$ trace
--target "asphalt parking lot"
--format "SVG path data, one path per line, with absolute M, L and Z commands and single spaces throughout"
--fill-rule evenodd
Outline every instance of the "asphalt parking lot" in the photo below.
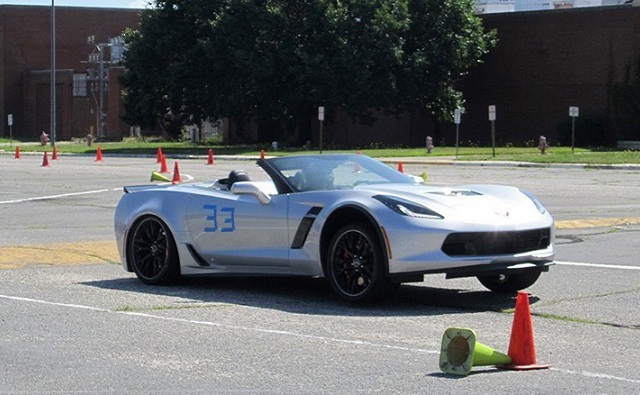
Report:
M 24 155 L 18 160 L 8 153 L 0 156 L 0 351 L 0 393 L 14 394 L 67 393 L 151 393 L 168 394 L 213 393 L 321 394 L 330 393 L 417 393 L 572 394 L 637 393 L 640 380 L 637 357 L 640 350 L 640 240 L 640 171 L 631 169 L 591 170 L 578 167 L 526 168 L 499 166 L 450 166 L 421 163 L 404 163 L 405 173 L 427 173 L 429 184 L 499 183 L 523 187 L 535 193 L 557 220 L 557 264 L 529 290 L 538 362 L 552 365 L 548 370 L 506 371 L 489 366 L 475 367 L 467 377 L 444 376 L 438 365 L 441 338 L 447 327 L 473 328 L 480 342 L 505 353 L 509 345 L 515 297 L 490 294 L 474 279 L 445 280 L 442 275 L 427 276 L 423 283 L 402 286 L 394 297 L 373 306 L 355 306 L 338 301 L 323 280 L 282 278 L 216 279 L 193 279 L 171 287 L 147 287 L 119 266 L 113 235 L 113 211 L 125 185 L 147 184 L 152 171 L 159 170 L 155 158 L 104 157 L 102 163 L 89 156 L 64 156 L 43 168 L 41 155 Z M 211 167 L 204 158 L 178 158 L 180 172 L 185 180 L 201 181 L 225 176 L 234 168 L 256 171 L 252 160 L 217 159 Z

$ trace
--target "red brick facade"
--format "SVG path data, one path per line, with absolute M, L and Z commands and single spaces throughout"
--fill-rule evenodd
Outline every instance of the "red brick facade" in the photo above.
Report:
M 569 106 L 578 106 L 580 110 L 579 119 L 601 124 L 610 143 L 618 139 L 640 139 L 640 135 L 623 135 L 616 121 L 608 92 L 608 84 L 621 82 L 627 66 L 637 64 L 640 46 L 640 7 L 622 6 L 602 7 L 483 15 L 486 29 L 497 29 L 499 42 L 479 67 L 475 68 L 460 86 L 467 101 L 466 110 L 461 127 L 461 140 L 489 142 L 490 126 L 488 119 L 488 105 L 496 105 L 496 139 L 504 144 L 538 140 L 538 135 L 546 135 L 554 144 L 560 128 L 570 128 Z M 452 141 L 453 127 L 449 125 L 445 136 L 448 142 Z M 585 133 L 584 129 L 576 129 L 576 134 Z
M 50 131 L 50 96 L 51 7 L 0 5 L 0 114 L 1 118 L 0 136 L 8 136 L 7 115 L 13 114 L 13 136 L 26 139 L 36 139 L 42 130 Z M 87 36 L 94 35 L 97 43 L 108 42 L 109 38 L 117 37 L 128 27 L 134 28 L 138 26 L 139 10 L 72 7 L 62 7 L 56 6 L 56 134 L 58 139 L 68 139 L 85 136 L 96 123 L 96 102 L 89 91 L 87 96 L 73 96 L 73 74 L 87 74 L 87 59 L 93 49 L 87 42 Z M 116 78 L 110 78 L 105 99 L 106 121 L 105 136 L 111 138 L 117 138 L 129 132 L 129 127 L 120 121 L 119 90 Z M 118 73 L 112 69 L 110 73 Z

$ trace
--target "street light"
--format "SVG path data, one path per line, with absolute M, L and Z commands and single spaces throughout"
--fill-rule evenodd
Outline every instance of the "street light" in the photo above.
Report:
M 56 74 L 55 76 L 56 63 L 55 52 L 56 54 L 55 43 L 55 7 L 54 0 L 52 0 L 51 3 L 51 75 L 50 108 L 50 142 L 52 147 L 55 147 L 56 135 Z

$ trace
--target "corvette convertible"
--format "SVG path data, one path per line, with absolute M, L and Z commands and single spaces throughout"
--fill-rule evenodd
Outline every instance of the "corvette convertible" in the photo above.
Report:
M 532 194 L 516 187 L 497 185 L 430 186 L 379 161 L 360 154 L 318 154 L 258 159 L 254 174 L 235 169 L 225 178 L 198 183 L 127 186 L 115 212 L 115 234 L 122 265 L 146 284 L 171 284 L 186 276 L 301 276 L 325 278 L 337 295 L 351 302 L 378 300 L 403 283 L 423 281 L 425 274 L 444 273 L 447 278 L 476 277 L 489 291 L 512 292 L 529 287 L 554 263 L 554 223 L 550 214 Z

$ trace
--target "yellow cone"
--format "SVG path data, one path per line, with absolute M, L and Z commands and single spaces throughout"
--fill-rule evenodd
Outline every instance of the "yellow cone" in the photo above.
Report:
M 171 180 L 163 175 L 156 171 L 153 171 L 151 175 L 150 181 L 154 181 L 171 182 Z
M 511 359 L 508 355 L 498 352 L 491 348 L 476 341 L 476 336 L 473 330 L 462 328 L 448 328 L 443 335 L 440 358 L 440 368 L 445 373 L 460 375 L 468 375 L 473 366 L 502 365 L 507 365 L 511 363 Z

